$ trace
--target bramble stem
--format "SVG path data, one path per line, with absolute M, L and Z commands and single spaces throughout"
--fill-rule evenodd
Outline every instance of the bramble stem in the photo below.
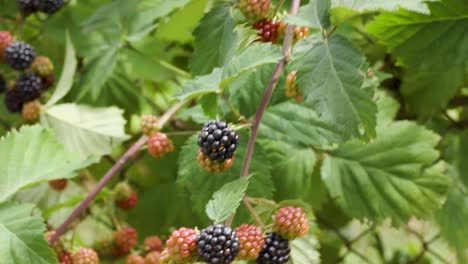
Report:
M 142 135 L 138 141 L 133 144 L 113 166 L 109 170 L 101 179 L 91 191 L 79 205 L 78 207 L 73 210 L 73 211 L 56 231 L 54 236 L 50 237 L 49 244 L 54 243 L 66 230 L 69 225 L 86 209 L 95 197 L 102 189 L 113 176 L 117 174 L 117 173 L 127 161 L 139 151 L 146 143 L 148 139 L 147 135 Z M 166 122 L 185 104 L 185 101 L 181 101 L 174 105 L 166 112 L 162 115 L 158 121 L 158 126 L 163 127 Z

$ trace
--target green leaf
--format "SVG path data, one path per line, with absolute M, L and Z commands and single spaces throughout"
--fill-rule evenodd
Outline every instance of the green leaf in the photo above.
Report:
M 222 69 L 215 68 L 210 74 L 196 77 L 192 80 L 189 80 L 183 83 L 182 87 L 182 91 L 181 91 L 175 96 L 180 100 L 185 100 L 197 97 L 206 94 L 210 93 L 214 93 L 220 91 L 220 87 L 219 87 L 221 79 Z
M 122 111 L 116 107 L 96 108 L 82 105 L 70 104 L 61 104 L 52 107 L 43 112 L 41 116 L 41 124 L 54 130 L 59 141 L 63 143 L 68 150 L 78 154 L 82 157 L 87 157 L 91 155 L 103 155 L 110 154 L 113 148 L 128 138 L 124 130 L 126 121 L 122 116 Z
M 35 264 L 59 264 L 53 252 L 49 247 L 44 237 L 46 227 L 40 213 L 33 205 L 27 204 L 4 203 L 0 205 L 0 242 L 2 246 L 0 249 L 0 258 L 4 264 L 22 264 L 26 263 Z
M 377 115 L 377 119 L 378 127 L 384 127 L 388 125 L 395 119 L 400 107 L 400 105 L 398 101 L 389 95 L 384 92 L 380 92 L 376 95 L 378 96 L 377 102 L 378 111 Z
M 342 6 L 346 7 L 360 11 L 374 11 L 382 9 L 391 10 L 395 10 L 399 8 L 399 7 L 420 12 L 428 12 L 427 8 L 424 4 L 424 0 L 332 0 L 332 7 L 337 7 Z
M 206 206 L 206 212 L 209 218 L 213 220 L 216 224 L 226 220 L 231 214 L 235 213 L 240 204 L 249 184 L 249 177 L 244 177 L 228 183 L 227 183 L 220 189 L 214 193 L 213 197 Z
M 284 18 L 285 22 L 299 26 L 303 26 L 317 28 L 328 28 L 330 25 L 330 14 L 331 0 L 311 0 L 307 5 L 301 6 L 299 10 L 297 15 L 289 15 Z
M 277 140 L 305 146 L 325 147 L 330 146 L 335 143 L 339 143 L 345 140 L 348 136 L 346 132 L 336 125 L 319 117 L 315 111 L 305 105 L 291 102 L 285 102 L 269 108 L 265 113 L 260 126 L 259 132 L 261 136 Z
M 318 251 L 319 245 L 318 240 L 314 234 L 309 234 L 302 237 L 297 238 L 290 242 L 291 253 L 290 251 L 291 264 L 316 264 L 320 263 L 320 255 Z
M 226 61 L 232 56 L 237 47 L 238 38 L 234 31 L 236 25 L 230 13 L 230 7 L 226 5 L 223 5 L 213 9 L 205 15 L 197 29 L 195 31 L 195 45 L 191 65 L 192 72 L 196 75 L 202 75 L 210 73 L 214 68 L 223 66 Z
M 425 217 L 432 211 L 439 208 L 443 202 L 450 180 L 436 167 L 424 171 L 424 167 L 430 166 L 438 158 L 439 154 L 435 148 L 441 137 L 413 123 L 402 121 L 380 128 L 376 139 L 367 145 L 357 141 L 353 141 L 346 143 L 331 153 L 324 161 L 322 168 L 322 177 L 331 194 L 349 215 L 361 219 L 366 218 L 377 221 L 381 221 L 388 217 L 397 225 L 404 223 L 412 216 Z
M 458 176 L 460 180 L 465 186 L 465 188 L 468 188 L 468 131 L 464 131 L 460 136 L 460 144 L 459 151 L 457 152 L 459 160 L 458 163 Z
M 22 187 L 36 183 L 53 179 L 72 177 L 74 171 L 83 167 L 89 165 L 89 161 L 84 161 L 76 155 L 65 150 L 63 146 L 58 142 L 53 134 L 48 130 L 36 125 L 37 126 L 24 126 L 18 131 L 14 131 L 8 134 L 0 140 L 0 202 L 7 199 Z
M 392 54 L 398 58 L 400 64 L 406 68 L 401 89 L 409 108 L 424 118 L 429 116 L 445 107 L 450 99 L 454 96 L 459 89 L 468 84 L 468 71 L 466 64 L 468 57 L 468 36 L 465 31 L 468 26 L 468 7 L 464 0 L 443 0 L 445 1 L 427 3 L 431 11 L 431 15 L 426 15 L 404 10 L 396 12 L 386 12 L 376 18 L 368 27 L 369 32 L 375 36 L 379 42 L 386 46 Z
M 72 43 L 68 31 L 66 37 L 66 51 L 64 65 L 60 79 L 58 83 L 54 92 L 49 100 L 46 105 L 47 108 L 55 104 L 65 96 L 70 90 L 72 88 L 75 71 L 77 66 L 76 53 Z
M 355 49 L 349 41 L 337 35 L 333 35 L 327 41 L 323 41 L 315 44 L 308 53 L 296 61 L 297 64 L 292 67 L 299 67 L 297 79 L 298 84 L 307 101 L 311 103 L 321 117 L 326 120 L 336 124 L 343 130 L 348 132 L 353 135 L 360 135 L 362 130 L 367 136 L 375 136 L 376 116 L 376 106 L 372 99 L 372 93 L 361 88 L 364 80 L 364 74 L 360 70 L 363 59 L 359 51 Z

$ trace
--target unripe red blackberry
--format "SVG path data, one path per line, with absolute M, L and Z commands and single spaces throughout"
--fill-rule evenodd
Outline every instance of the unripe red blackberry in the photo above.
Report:
M 61 240 L 59 239 L 49 246 L 54 250 L 55 253 L 59 253 L 63 251 L 64 251 L 64 246 Z M 52 230 L 51 231 L 47 231 L 44 235 L 44 236 L 47 242 L 48 241 L 55 235 L 56 231 Z
M 145 260 L 142 256 L 135 254 L 129 254 L 126 259 L 125 264 L 145 264 Z
M 43 86 L 42 85 L 42 81 L 40 77 L 33 73 L 25 73 L 18 78 L 16 82 L 16 86 L 15 86 L 17 91 L 20 95 L 24 103 L 25 102 L 30 101 L 38 98 L 41 94 Z
M 0 94 L 5 92 L 7 89 L 7 85 L 6 81 L 3 76 L 4 75 L 0 74 Z
M 39 7 L 39 1 L 41 0 L 17 0 L 17 4 L 22 13 L 27 14 L 33 13 L 38 11 Z
M 163 242 L 159 237 L 155 236 L 151 236 L 146 238 L 145 238 L 144 242 L 145 248 L 145 250 L 149 252 L 152 251 L 156 251 L 160 252 L 163 251 Z
M 57 254 L 58 258 L 60 264 L 73 264 L 73 261 L 71 253 L 65 250 L 63 250 Z
M 304 27 L 294 26 L 293 30 L 293 43 L 294 43 L 306 37 L 310 34 L 310 31 L 308 27 Z M 280 21 L 278 24 L 278 30 L 280 38 L 282 39 L 285 37 L 286 29 L 288 25 L 288 24 L 283 21 Z
M 55 80 L 55 74 L 53 73 L 50 74 L 44 77 L 42 77 L 43 86 L 43 90 L 47 90 L 49 88 L 54 84 Z
M 30 45 L 24 42 L 18 41 L 12 43 L 5 49 L 4 53 L 4 57 L 7 63 L 14 69 L 19 70 L 23 70 L 29 68 L 32 63 L 36 55 L 35 49 Z
M 15 89 L 11 89 L 7 91 L 5 95 L 5 103 L 6 107 L 9 111 L 14 113 L 16 112 L 20 112 L 22 108 L 23 104 L 23 100 L 20 93 Z
M 206 262 L 212 264 L 228 264 L 234 261 L 235 257 L 238 255 L 240 246 L 239 239 L 236 234 L 236 232 L 229 227 L 222 224 L 215 224 L 203 229 L 197 237 L 197 248 L 199 256 Z
M 0 62 L 3 62 L 4 60 L 4 53 L 6 49 L 14 40 L 14 38 L 12 34 L 8 31 L 0 31 Z
M 287 75 L 285 89 L 286 87 L 285 92 L 287 97 L 292 98 L 299 102 L 303 101 L 304 99 L 304 97 L 300 91 L 299 88 L 298 84 L 296 82 L 297 75 L 297 71 L 292 71 Z
M 275 216 L 275 226 L 279 234 L 283 237 L 291 240 L 297 237 L 306 235 L 308 231 L 310 226 L 310 222 L 308 217 L 304 210 L 299 207 L 287 206 L 278 210 Z
M 57 179 L 56 180 L 52 180 L 48 181 L 49 186 L 53 189 L 57 191 L 61 191 L 65 189 L 67 187 L 69 179 Z
M 156 251 L 151 251 L 153 252 L 150 252 L 146 255 L 144 260 L 144 264 L 160 264 L 160 254 L 161 256 L 160 252 Z
M 132 189 L 128 183 L 124 182 L 117 184 L 115 188 L 114 189 L 116 199 L 115 200 L 115 204 L 120 208 L 127 211 L 131 209 L 135 206 L 138 201 L 138 194 Z
M 239 238 L 240 246 L 239 255 L 238 257 L 245 260 L 254 260 L 258 257 L 260 252 L 263 248 L 264 244 L 264 237 L 261 231 L 258 227 L 254 225 L 243 224 L 235 229 L 236 233 Z
M 49 76 L 47 75 L 53 74 L 54 67 L 53 64 L 49 58 L 44 56 L 37 56 L 34 60 L 31 66 L 31 70 L 39 76 L 43 78 Z
M 166 242 L 167 253 L 170 259 L 174 261 L 190 261 L 196 259 L 197 243 L 197 230 L 191 229 L 184 227 L 182 227 L 175 231 L 174 231 Z
M 270 0 L 239 0 L 238 4 L 240 9 L 247 18 L 255 20 L 258 19 L 262 18 L 267 16 L 271 5 Z
M 277 43 L 279 34 L 278 33 L 278 23 L 268 18 L 265 18 L 258 20 L 252 27 L 258 31 L 258 36 L 260 37 L 259 41 L 266 42 Z
M 174 264 L 170 257 L 168 249 L 164 249 L 161 253 L 160 258 L 160 264 Z
M 153 157 L 158 158 L 163 156 L 169 153 L 174 151 L 174 146 L 171 139 L 165 134 L 163 133 L 157 132 L 155 133 L 154 133 L 149 137 L 147 145 L 148 145 L 148 151 Z
M 87 248 L 80 248 L 73 254 L 72 258 L 73 260 L 73 264 L 99 264 L 100 262 L 99 258 L 97 254 L 93 249 Z
M 160 127 L 158 125 L 158 117 L 153 115 L 146 115 L 146 114 L 141 116 L 141 125 L 140 123 L 142 133 L 149 136 L 155 132 L 159 131 L 160 129 Z
M 213 120 L 204 124 L 204 125 L 198 137 L 198 144 L 202 153 L 206 155 L 210 160 L 215 161 L 222 163 L 227 160 L 233 158 L 239 142 L 239 136 L 226 122 L 222 121 L 217 121 Z
M 23 105 L 21 114 L 24 121 L 28 123 L 34 123 L 38 121 L 40 113 L 41 105 L 39 101 L 38 100 L 34 100 L 26 103 Z
M 137 243 L 138 235 L 137 231 L 132 227 L 128 226 L 121 226 L 114 234 L 115 244 L 117 248 L 119 253 L 125 254 L 129 252 Z M 117 254 L 120 255 L 122 254 Z
M 40 11 L 50 15 L 55 13 L 64 6 L 64 1 L 62 0 L 40 0 L 39 3 L 39 9 Z
M 290 251 L 289 244 L 288 240 L 284 239 L 277 233 L 269 233 L 266 237 L 264 246 L 257 259 L 257 264 L 283 264 L 289 262 L 289 255 Z
M 200 149 L 197 156 L 197 159 L 201 167 L 206 171 L 212 173 L 220 173 L 225 171 L 231 167 L 232 167 L 234 163 L 235 157 L 230 158 L 221 163 L 217 161 L 212 161 L 209 157 L 209 156 L 204 154 Z

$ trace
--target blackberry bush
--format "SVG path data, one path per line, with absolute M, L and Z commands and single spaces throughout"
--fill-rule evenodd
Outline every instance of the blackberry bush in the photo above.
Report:
M 197 247 L 199 256 L 206 262 L 212 264 L 227 264 L 232 262 L 239 253 L 240 245 L 239 239 L 236 234 L 236 232 L 229 227 L 221 224 L 216 224 L 203 229 L 197 237 Z
M 266 237 L 264 246 L 257 259 L 257 264 L 283 264 L 288 262 L 289 260 L 290 249 L 288 240 L 284 239 L 277 233 L 269 233 Z
M 233 158 L 239 142 L 239 137 L 235 131 L 224 121 L 217 121 L 213 120 L 204 124 L 204 125 L 198 137 L 198 145 L 200 146 L 201 152 L 205 155 L 212 161 L 216 161 L 222 163 L 227 160 Z
M 22 70 L 26 69 L 31 66 L 33 62 L 36 55 L 35 49 L 30 45 L 21 41 L 17 41 L 12 43 L 5 49 L 4 53 L 4 57 L 7 63 L 14 69 L 18 70 Z

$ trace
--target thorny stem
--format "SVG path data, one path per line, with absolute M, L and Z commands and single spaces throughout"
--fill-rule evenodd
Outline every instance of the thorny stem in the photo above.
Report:
M 79 206 L 73 210 L 73 211 L 57 230 L 56 229 L 55 235 L 50 238 L 49 243 L 50 244 L 54 243 L 66 230 L 69 225 L 88 207 L 91 202 L 95 197 L 113 176 L 117 174 L 117 173 L 129 159 L 137 153 L 146 143 L 148 139 L 147 135 L 143 135 L 137 142 L 132 145 L 114 165 L 109 170 L 94 187 L 88 194 L 85 199 L 81 202 Z M 185 104 L 185 101 L 181 101 L 171 107 L 158 121 L 158 126 L 163 127 L 166 122 Z
M 248 142 L 246 153 L 243 163 L 241 174 L 240 178 L 248 176 L 251 161 L 257 136 L 258 130 L 260 123 L 262 117 L 267 107 L 277 83 L 279 77 L 284 67 L 287 63 L 289 59 L 290 53 L 290 49 L 292 44 L 293 36 L 293 26 L 288 24 L 286 31 L 285 37 L 282 48 L 283 57 L 277 64 L 272 76 L 266 89 L 263 97 L 253 119 L 252 124 L 252 128 Z M 297 14 L 300 4 L 300 0 L 293 0 L 291 6 L 291 14 L 293 15 Z M 233 219 L 234 215 L 233 213 L 226 222 L 226 224 L 231 224 Z M 247 199 L 243 199 L 244 204 L 248 207 L 251 207 L 250 203 Z

